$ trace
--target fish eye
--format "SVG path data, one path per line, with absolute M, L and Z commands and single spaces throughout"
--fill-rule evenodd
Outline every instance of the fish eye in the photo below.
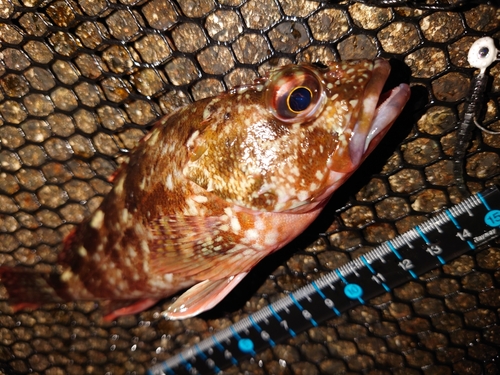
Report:
M 321 78 L 314 72 L 315 68 L 311 66 L 300 66 L 288 66 L 276 71 L 269 77 L 265 90 L 265 98 L 268 108 L 275 118 L 286 123 L 297 123 L 299 124 L 311 121 L 318 117 L 325 102 L 325 97 Z
M 287 98 L 287 105 L 290 111 L 295 113 L 299 113 L 307 109 L 311 102 L 313 94 L 310 89 L 306 87 L 301 86 L 292 90 L 289 94 Z

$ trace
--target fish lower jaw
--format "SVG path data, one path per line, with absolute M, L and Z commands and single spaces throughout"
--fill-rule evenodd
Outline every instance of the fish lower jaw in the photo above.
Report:
M 401 113 L 410 96 L 410 87 L 406 84 L 400 84 L 399 86 L 381 95 L 381 99 L 378 104 L 372 122 L 371 127 L 365 142 L 365 152 L 367 152 L 370 146 L 370 143 L 378 136 L 385 133 L 396 120 Z
M 373 103 L 373 96 L 364 99 L 371 103 L 364 107 L 364 115 L 359 116 L 360 121 L 365 121 L 365 123 L 356 123 L 355 129 L 368 129 L 367 132 L 360 131 L 359 133 L 355 132 L 351 140 L 349 149 L 352 163 L 354 167 L 358 166 L 369 154 L 377 145 L 401 113 L 410 96 L 410 90 L 408 84 L 401 84 L 387 92 L 377 95 L 378 102 L 374 108 Z

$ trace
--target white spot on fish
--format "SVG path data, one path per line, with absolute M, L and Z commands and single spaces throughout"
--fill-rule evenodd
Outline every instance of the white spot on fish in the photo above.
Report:
M 127 209 L 125 207 L 122 211 L 121 220 L 122 223 L 127 223 L 129 215 L 129 213 Z
M 150 253 L 150 251 L 147 241 L 141 241 L 140 244 L 142 250 L 146 253 Z
M 123 189 L 125 177 L 125 175 L 122 175 L 117 182 L 114 188 L 116 195 L 120 196 L 123 192 Z
M 204 196 L 199 195 L 196 195 L 192 196 L 192 198 L 195 202 L 200 203 L 206 203 L 208 200 L 208 198 Z
M 139 183 L 139 188 L 140 190 L 144 190 L 145 189 L 146 181 L 146 177 L 144 176 L 141 180 L 140 185 Z
M 300 201 L 304 201 L 308 199 L 310 194 L 308 193 L 310 192 L 306 191 L 303 190 L 298 192 L 297 197 Z
M 165 184 L 166 188 L 170 190 L 174 190 L 174 186 L 172 176 L 171 174 L 168 174 L 166 180 Z
M 155 129 L 152 133 L 148 140 L 148 144 L 151 144 L 149 145 L 154 146 L 158 140 L 159 134 L 159 130 L 157 129 Z
M 195 201 L 190 197 L 188 197 L 185 201 L 187 206 L 184 210 L 183 212 L 185 215 L 196 216 L 200 215 L 202 213 L 201 212 Z
M 199 130 L 196 130 L 189 138 L 186 143 L 186 145 L 188 148 L 192 148 L 194 146 L 194 142 L 199 135 L 200 134 Z
M 203 120 L 207 120 L 211 115 L 212 114 L 211 110 L 211 106 L 209 105 L 204 109 L 203 116 Z
M 248 229 L 245 233 L 244 241 L 246 241 L 250 243 L 256 241 L 259 237 L 259 232 L 255 229 L 251 228 L 253 229 Z
M 233 217 L 231 217 L 230 226 L 231 224 L 231 229 L 232 229 L 234 233 L 238 233 L 241 229 L 241 225 L 237 217 L 235 216 Z
M 131 259 L 132 258 L 133 258 L 137 256 L 137 253 L 134 247 L 132 246 L 128 246 L 128 253 Z
M 279 234 L 276 230 L 266 232 L 264 244 L 268 246 L 270 246 L 274 245 L 278 242 Z
M 101 210 L 97 210 L 94 214 L 91 221 L 90 222 L 90 226 L 95 229 L 99 229 L 102 227 L 103 221 L 105 215 L 103 211 Z
M 66 282 L 70 280 L 73 276 L 74 275 L 72 271 L 68 269 L 69 270 L 65 270 L 61 275 L 60 278 L 61 281 Z
M 87 251 L 84 246 L 80 246 L 77 251 L 80 256 L 82 257 L 86 257 L 88 255 Z
M 246 92 L 248 89 L 248 87 L 244 86 L 240 86 L 242 87 L 238 87 L 236 91 L 237 91 L 238 94 L 242 94 Z

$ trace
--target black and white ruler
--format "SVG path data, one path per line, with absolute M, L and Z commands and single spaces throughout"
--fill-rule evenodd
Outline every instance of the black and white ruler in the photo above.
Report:
M 196 374 L 217 374 L 229 366 L 238 365 L 240 361 L 256 355 L 259 352 L 337 315 L 372 298 L 421 275 L 471 250 L 475 250 L 500 235 L 500 190 L 496 187 L 491 187 L 483 192 L 472 196 L 397 237 L 378 246 L 372 250 L 318 279 L 208 338 L 161 363 L 154 366 L 147 373 L 151 375 Z

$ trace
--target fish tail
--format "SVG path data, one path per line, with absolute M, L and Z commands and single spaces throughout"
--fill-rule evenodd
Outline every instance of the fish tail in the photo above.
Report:
M 27 267 L 17 266 L 13 267 L 9 266 L 0 266 L 0 286 L 3 286 L 6 295 L 0 291 L 0 300 L 7 300 L 15 312 L 25 308 L 35 308 L 46 302 L 63 302 L 71 299 L 66 297 L 64 281 L 63 283 L 60 275 L 52 271 L 42 271 Z M 68 256 L 63 254 L 70 252 L 74 242 L 76 241 L 76 228 L 66 236 L 63 242 L 63 248 L 58 257 L 61 258 Z
M 54 302 L 61 302 L 62 300 L 50 282 L 53 276 L 50 272 L 40 272 L 25 268 L 18 268 L 0 267 L 0 282 L 4 287 L 8 296 L 1 296 L 0 298 L 8 300 L 11 304 L 12 308 L 16 311 L 29 307 L 31 308 L 36 307 L 42 303 L 47 301 Z

